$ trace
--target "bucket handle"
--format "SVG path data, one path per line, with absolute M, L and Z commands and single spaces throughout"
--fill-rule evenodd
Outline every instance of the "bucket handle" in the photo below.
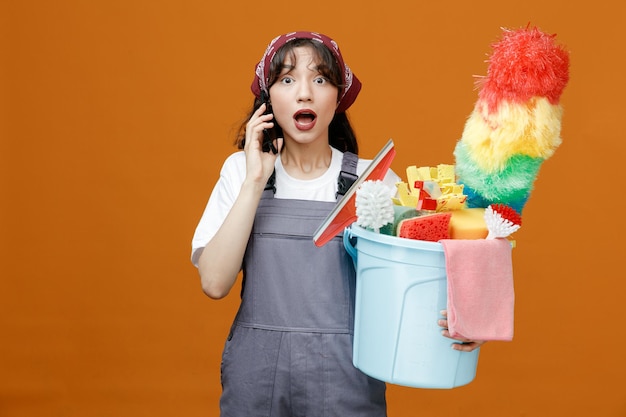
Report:
M 349 227 L 344 229 L 343 238 L 344 247 L 353 260 L 353 262 L 356 268 L 357 255 L 357 251 L 353 244 L 351 240 L 352 238 L 351 227 L 350 229 Z

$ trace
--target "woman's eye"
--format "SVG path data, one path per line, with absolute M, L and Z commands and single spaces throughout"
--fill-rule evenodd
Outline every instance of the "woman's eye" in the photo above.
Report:
M 327 82 L 327 79 L 324 77 L 319 77 L 315 79 L 314 82 L 318 84 L 323 84 Z
M 289 77 L 285 77 L 281 79 L 281 83 L 286 84 L 291 84 L 293 81 L 293 79 Z

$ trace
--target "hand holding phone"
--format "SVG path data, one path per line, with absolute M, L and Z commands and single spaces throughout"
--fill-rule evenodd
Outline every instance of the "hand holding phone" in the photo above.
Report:
M 262 148 L 263 152 L 267 152 L 271 151 L 273 154 L 277 154 L 278 150 L 274 144 L 274 140 L 283 136 L 282 130 L 274 118 L 273 118 L 274 127 L 270 129 L 264 129 L 264 136 L 262 144 Z M 266 108 L 263 114 L 267 115 L 273 113 L 272 107 L 268 97 L 267 93 L 263 92 L 262 91 L 261 96 L 262 101 L 266 104 Z

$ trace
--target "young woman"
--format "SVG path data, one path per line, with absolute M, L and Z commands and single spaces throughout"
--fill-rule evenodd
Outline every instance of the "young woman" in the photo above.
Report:
M 341 196 L 342 180 L 351 178 L 363 171 L 369 162 L 357 158 L 358 144 L 345 112 L 355 100 L 362 85 L 344 61 L 336 43 L 325 35 L 309 32 L 295 32 L 277 37 L 271 42 L 257 67 L 252 89 L 255 96 L 254 106 L 237 142 L 240 151 L 228 157 L 193 238 L 192 260 L 199 270 L 204 292 L 213 299 L 225 297 L 234 285 L 239 272 L 243 270 L 241 304 L 224 348 L 222 364 L 222 393 L 220 404 L 222 416 L 386 416 L 385 384 L 362 373 L 352 365 L 352 337 L 356 272 L 339 236 L 320 248 L 314 245 L 311 237 Z M 279 126 L 282 130 L 266 152 L 263 148 L 267 133 Z M 385 179 L 393 190 L 398 177 L 390 171 Z M 472 344 L 459 346 L 471 350 Z

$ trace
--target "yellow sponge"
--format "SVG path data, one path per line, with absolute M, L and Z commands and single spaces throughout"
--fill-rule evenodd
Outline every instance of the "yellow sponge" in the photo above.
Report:
M 452 215 L 450 222 L 450 237 L 453 239 L 485 239 L 488 233 L 487 227 L 484 218 L 484 208 L 468 208 L 464 209 L 451 211 Z

